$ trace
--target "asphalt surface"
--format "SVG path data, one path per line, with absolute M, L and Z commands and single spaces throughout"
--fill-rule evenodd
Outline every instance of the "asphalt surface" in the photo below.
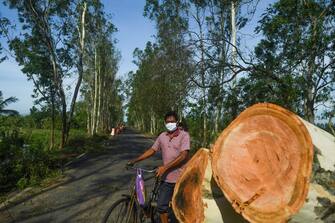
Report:
M 107 142 L 107 151 L 102 154 L 96 155 L 88 155 L 83 157 L 69 166 L 65 173 L 66 178 L 63 182 L 39 192 L 25 196 L 17 201 L 9 204 L 6 208 L 0 208 L 0 222 L 23 222 L 27 223 L 62 222 L 100 222 L 106 211 L 111 205 L 115 201 L 128 191 L 131 179 L 134 175 L 134 170 L 125 170 L 124 166 L 128 160 L 134 158 L 148 148 L 153 144 L 153 140 L 131 130 L 126 130 L 125 132 L 115 137 Z M 161 164 L 160 153 L 140 164 L 141 167 L 152 168 Z M 146 185 L 150 188 L 150 182 Z

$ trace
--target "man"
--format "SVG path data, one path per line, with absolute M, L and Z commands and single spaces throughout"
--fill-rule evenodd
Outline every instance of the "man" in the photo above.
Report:
M 161 223 L 168 223 L 168 214 L 169 204 L 172 198 L 174 188 L 175 184 L 181 173 L 184 165 L 188 158 L 188 154 L 190 149 L 190 137 L 188 133 L 178 128 L 178 116 L 176 112 L 171 111 L 166 114 L 164 119 L 167 131 L 160 134 L 151 148 L 146 151 L 141 155 L 137 158 L 128 162 L 129 165 L 133 165 L 135 163 L 148 158 L 154 155 L 157 151 L 161 151 L 163 161 L 163 165 L 157 168 L 156 176 L 161 177 L 162 182 L 159 188 L 157 203 L 157 209 L 160 215 Z

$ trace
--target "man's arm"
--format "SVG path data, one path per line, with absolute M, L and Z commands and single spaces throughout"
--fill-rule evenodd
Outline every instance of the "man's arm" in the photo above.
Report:
M 185 150 L 180 153 L 180 154 L 177 158 L 166 165 L 162 166 L 159 167 L 156 175 L 160 177 L 167 171 L 171 169 L 177 168 L 179 166 L 185 162 L 188 158 L 189 154 L 189 150 Z
M 138 157 L 134 159 L 129 161 L 128 164 L 132 164 L 131 165 L 136 163 L 137 162 L 144 160 L 154 155 L 156 151 L 152 148 L 151 148 L 147 150 L 142 154 Z

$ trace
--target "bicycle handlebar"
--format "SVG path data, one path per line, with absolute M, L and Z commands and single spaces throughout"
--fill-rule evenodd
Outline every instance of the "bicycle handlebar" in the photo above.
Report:
M 152 173 L 156 172 L 157 168 L 151 169 L 152 170 L 140 168 L 131 166 L 131 167 L 128 168 L 132 169 L 136 169 L 134 170 L 139 169 L 143 171 L 143 172 Z

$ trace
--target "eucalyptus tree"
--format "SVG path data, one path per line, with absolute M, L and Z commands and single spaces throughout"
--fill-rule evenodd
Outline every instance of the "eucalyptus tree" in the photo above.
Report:
M 157 36 L 154 44 L 148 43 L 144 50 L 135 50 L 134 55 L 138 68 L 137 72 L 133 74 L 132 81 L 132 85 L 133 91 L 131 95 L 131 104 L 141 105 L 139 109 L 130 106 L 129 112 L 137 112 L 132 116 L 136 117 L 137 122 L 141 124 L 142 128 L 148 129 L 152 132 L 156 132 L 160 129 L 161 125 L 160 121 L 162 116 L 166 111 L 171 109 L 176 110 L 181 114 L 185 106 L 189 83 L 189 78 L 192 70 L 191 57 L 191 53 L 186 44 L 184 34 L 187 29 L 187 24 L 185 11 L 186 3 L 179 1 L 167 1 L 147 0 L 143 14 L 155 22 L 157 29 Z M 145 86 L 140 87 L 141 84 Z
M 203 104 L 199 108 L 201 116 L 199 119 L 203 124 L 202 130 L 203 136 L 201 137 L 204 146 L 216 135 L 218 131 L 224 127 L 223 121 L 228 115 L 231 120 L 237 113 L 236 102 L 224 107 L 224 102 L 229 98 L 237 98 L 232 82 L 236 81 L 236 76 L 251 69 L 244 64 L 245 59 L 239 46 L 239 44 L 236 40 L 236 32 L 247 24 L 248 18 L 241 13 L 241 7 L 253 3 L 245 1 L 227 1 L 205 0 L 193 0 L 184 2 L 188 2 L 186 13 L 188 17 L 189 28 L 186 32 L 187 42 L 193 54 L 194 72 L 191 78 L 194 88 L 194 93 L 190 98 L 194 100 L 198 100 Z M 251 10 L 250 15 L 255 12 Z
M 98 42 L 91 36 L 100 31 L 96 25 L 98 20 L 106 20 L 102 11 L 103 7 L 100 1 L 87 0 L 69 1 L 47 1 L 43 0 L 35 1 L 18 1 L 6 0 L 9 6 L 18 10 L 19 19 L 22 24 L 23 35 L 16 37 L 11 43 L 12 50 L 16 53 L 17 59 L 23 67 L 23 72 L 27 74 L 28 78 L 34 80 L 35 88 L 46 100 L 52 107 L 52 111 L 56 111 L 54 107 L 58 102 L 60 106 L 62 121 L 62 132 L 61 147 L 65 144 L 67 140 L 71 125 L 71 121 L 75 110 L 75 105 L 79 92 L 84 74 L 89 64 L 86 54 L 92 55 L 92 42 Z M 64 79 L 77 77 L 71 98 L 67 97 L 67 89 L 64 83 Z M 43 78 L 43 84 L 41 84 Z
M 232 93 L 229 89 L 225 90 L 235 76 L 249 70 L 240 62 L 243 58 L 237 48 L 237 44 L 232 44 L 231 9 L 231 1 L 201 0 L 170 0 L 166 1 L 154 0 L 147 0 L 143 15 L 156 22 L 157 34 L 155 44 L 149 43 L 143 51 L 135 50 L 135 59 L 139 69 L 132 74 L 129 80 L 131 88 L 129 107 L 128 112 L 131 120 L 135 122 L 137 126 L 146 131 L 155 132 L 156 128 L 152 128 L 157 122 L 157 117 L 162 114 L 161 110 L 173 109 L 189 114 L 192 119 L 202 123 L 201 128 L 197 125 L 196 131 L 201 132 L 202 145 L 206 145 L 219 129 L 223 127 L 221 123 L 224 116 L 223 109 L 224 94 Z M 246 20 L 241 16 L 237 6 L 236 21 L 236 28 L 240 29 L 246 24 Z M 232 54 L 235 49 L 236 59 L 232 60 Z M 189 113 L 194 107 L 199 112 Z M 139 86 L 145 82 L 145 89 Z M 187 105 L 195 106 L 187 109 Z
M 316 110 L 318 106 L 323 106 L 327 111 L 327 106 L 334 94 L 334 85 L 335 79 L 334 74 L 335 62 L 334 58 L 335 22 L 335 13 L 333 1 L 326 1 L 312 0 L 306 1 L 280 0 L 269 7 L 259 23 L 258 32 L 262 32 L 265 38 L 258 45 L 255 50 L 258 64 L 258 71 L 260 79 L 278 87 L 273 90 L 276 94 L 277 98 L 282 98 L 285 107 L 293 108 L 292 110 L 304 116 L 304 118 L 313 123 L 315 119 Z
M 120 106 L 119 83 L 116 79 L 116 74 L 118 70 L 118 65 L 120 58 L 120 52 L 115 48 L 116 39 L 114 38 L 114 34 L 117 30 L 106 14 L 103 10 L 103 7 L 100 3 L 92 13 L 91 19 L 89 23 L 89 27 L 94 27 L 95 31 L 93 32 L 87 33 L 87 53 L 85 56 L 85 60 L 87 65 L 84 77 L 84 84 L 82 90 L 87 110 L 87 127 L 88 133 L 92 135 L 102 131 L 107 132 L 118 121 L 122 121 L 122 106 Z
M 149 131 L 153 133 L 156 131 L 159 125 L 158 121 L 164 110 L 172 106 L 172 102 L 168 97 L 168 86 L 165 86 L 164 76 L 160 75 L 161 71 L 160 67 L 165 65 L 159 54 L 159 49 L 157 45 L 150 42 L 148 42 L 144 50 L 135 49 L 134 54 L 134 63 L 138 66 L 138 70 L 134 73 L 129 74 L 130 78 L 129 81 L 130 93 L 131 93 L 128 105 L 128 109 L 129 121 L 135 124 L 136 127 L 144 131 Z
M 51 55 L 50 52 L 46 46 L 40 43 L 44 35 L 40 29 L 36 28 L 36 25 L 31 17 L 27 17 L 25 22 L 23 17 L 26 15 L 23 3 L 18 2 L 16 6 L 10 5 L 12 7 L 19 7 L 18 11 L 22 13 L 19 17 L 21 22 L 23 23 L 22 29 L 25 33 L 20 37 L 18 36 L 8 42 L 11 50 L 14 51 L 16 60 L 22 68 L 22 72 L 26 74 L 27 78 L 34 83 L 34 92 L 33 97 L 36 97 L 36 104 L 46 102 L 51 108 L 51 115 L 52 119 L 51 128 L 50 147 L 54 147 L 54 133 L 55 107 L 56 101 L 58 98 L 56 95 L 56 87 L 53 78 L 53 71 L 52 64 L 50 60 Z

